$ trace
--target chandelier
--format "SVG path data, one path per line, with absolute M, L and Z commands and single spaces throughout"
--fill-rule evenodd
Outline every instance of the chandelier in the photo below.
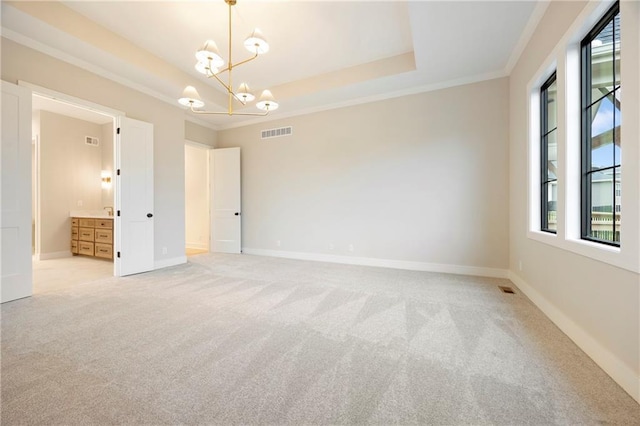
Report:
M 206 114 L 264 116 L 278 108 L 278 104 L 269 90 L 264 90 L 256 104 L 257 108 L 263 111 L 254 113 L 233 112 L 234 99 L 244 106 L 255 99 L 246 83 L 241 83 L 236 91 L 233 90 L 232 81 L 232 73 L 235 68 L 256 59 L 260 55 L 268 52 L 269 46 L 259 30 L 255 29 L 245 41 L 243 46 L 254 55 L 233 65 L 232 60 L 232 8 L 238 0 L 225 0 L 228 6 L 229 57 L 226 68 L 219 69 L 224 66 L 225 60 L 220 56 L 216 43 L 211 40 L 206 41 L 201 49 L 197 51 L 195 56 L 198 61 L 195 67 L 197 71 L 203 74 L 208 78 L 214 78 L 226 89 L 228 96 L 228 106 L 227 111 L 206 111 L 198 109 L 204 107 L 204 103 L 195 88 L 189 85 L 185 88 L 182 96 L 178 101 L 181 105 L 189 107 L 192 112 L 198 114 Z M 228 73 L 226 84 L 220 77 L 224 72 Z

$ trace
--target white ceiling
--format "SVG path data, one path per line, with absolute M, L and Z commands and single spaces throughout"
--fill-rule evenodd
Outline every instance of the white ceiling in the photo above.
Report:
M 260 27 L 270 44 L 270 52 L 233 71 L 234 86 L 245 80 L 255 92 L 269 87 L 281 106 L 269 116 L 276 118 L 508 75 L 548 3 L 533 1 L 327 1 L 240 0 L 233 8 L 233 63 L 249 56 L 241 44 L 254 27 Z M 35 3 L 31 2 L 2 3 L 2 35 L 174 104 L 186 85 L 195 85 L 209 109 L 226 109 L 226 99 L 217 82 L 203 77 L 194 70 L 194 54 L 207 38 L 215 40 L 223 57 L 228 59 L 228 9 L 223 0 L 205 1 L 79 1 Z M 228 128 L 256 121 L 253 117 L 199 116 L 214 128 Z M 258 111 L 252 105 L 246 112 Z

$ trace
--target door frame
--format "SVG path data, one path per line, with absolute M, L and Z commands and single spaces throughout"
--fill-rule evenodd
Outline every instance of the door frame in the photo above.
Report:
M 202 150 L 205 157 L 206 155 L 206 177 L 207 187 L 205 195 L 207 199 L 207 207 L 208 211 L 207 218 L 207 223 L 208 231 L 206 235 L 207 237 L 207 252 L 211 252 L 212 243 L 211 240 L 211 209 L 212 205 L 211 180 L 211 151 L 216 148 L 209 145 L 187 139 L 184 142 L 185 147 L 188 146 Z M 185 250 L 187 245 L 186 236 L 186 228 L 185 231 Z M 185 192 L 185 206 L 186 204 L 186 190 Z M 185 228 L 186 226 L 186 213 L 185 215 Z M 186 166 L 185 168 L 185 178 L 186 176 Z
M 33 230 L 34 235 L 32 237 L 34 243 L 33 246 L 34 253 L 33 254 L 35 260 L 40 260 L 39 257 L 41 241 L 40 234 L 40 153 L 40 140 L 39 135 L 32 135 L 32 144 L 35 149 L 34 155 L 35 157 L 32 161 L 32 166 L 36 169 L 31 171 L 32 177 L 34 180 L 32 183 L 32 200 L 33 204 L 32 209 L 33 215 L 32 220 L 35 219 Z
M 29 88 L 32 94 L 68 104 L 75 107 L 88 110 L 111 117 L 113 121 L 113 155 L 115 166 L 116 150 L 116 123 L 119 117 L 126 117 L 125 112 L 114 109 L 83 99 L 79 98 L 22 80 L 18 80 L 18 86 Z M 39 227 L 40 217 L 40 177 L 39 170 L 37 170 L 38 181 L 35 184 L 37 192 L 36 207 L 36 252 L 39 259 L 40 231 Z M 40 162 L 40 137 L 36 141 L 37 146 L 36 153 L 36 163 L 39 168 Z M 116 190 L 116 185 L 113 185 L 114 201 L 117 196 Z M 117 275 L 116 263 L 114 260 L 113 275 Z M 116 242 L 114 233 L 114 248 Z

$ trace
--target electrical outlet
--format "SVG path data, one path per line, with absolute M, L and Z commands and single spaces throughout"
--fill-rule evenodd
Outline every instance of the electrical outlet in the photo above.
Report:
M 354 252 L 354 246 L 353 244 L 349 244 L 348 248 L 349 252 Z
M 522 271 L 523 269 L 523 265 L 521 260 L 519 260 L 519 271 Z
M 333 243 L 330 243 L 328 246 L 329 250 L 334 250 L 335 247 Z
M 77 207 L 83 207 L 83 202 L 82 200 L 78 200 L 77 203 Z
M 165 255 L 168 253 L 167 247 L 163 247 L 162 250 L 162 254 Z
M 280 240 L 276 240 L 276 247 L 281 247 L 281 242 Z

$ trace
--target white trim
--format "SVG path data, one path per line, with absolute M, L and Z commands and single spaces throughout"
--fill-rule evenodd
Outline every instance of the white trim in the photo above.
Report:
M 22 80 L 18 80 L 18 86 L 28 88 L 32 91 L 32 95 L 49 98 L 61 102 L 65 103 L 79 109 L 86 109 L 104 115 L 111 117 L 113 125 L 113 141 L 114 148 L 113 152 L 114 164 L 117 157 L 117 135 L 116 135 L 119 119 L 126 116 L 124 112 L 95 103 L 88 100 L 82 99 Z M 119 276 L 119 262 L 114 258 L 114 276 Z M 117 248 L 119 244 L 118 237 L 114 233 L 114 252 L 118 250 Z M 45 253 L 44 258 L 41 253 L 38 258 L 41 260 L 48 258 Z M 117 199 L 117 191 L 114 190 L 114 200 Z M 40 238 L 40 231 L 37 238 Z M 38 216 L 38 222 L 41 218 Z M 38 211 L 38 215 L 42 213 Z M 38 163 L 38 170 L 40 166 Z
M 176 99 L 171 98 L 145 86 L 134 82 L 130 80 L 96 65 L 85 61 L 73 56 L 9 29 L 2 28 L 2 36 L 3 36 L 15 42 L 33 49 L 47 55 L 75 66 L 139 92 L 155 98 L 177 108 L 183 109 L 185 120 L 217 131 L 220 127 L 215 124 L 202 119 L 196 116 L 190 115 L 189 111 L 177 105 Z M 118 115 L 127 116 L 122 112 L 118 111 Z M 28 83 L 26 87 L 31 87 Z
M 636 373 L 617 357 L 542 295 L 514 272 L 510 270 L 509 278 L 543 313 L 581 349 L 633 398 L 640 403 L 640 376 Z
M 160 260 L 156 260 L 154 263 L 154 270 L 156 270 L 169 267 L 183 264 L 187 263 L 187 259 L 186 254 L 182 256 L 175 257 L 173 258 Z
M 185 145 L 188 145 L 192 147 L 204 150 L 208 150 L 215 149 L 215 147 L 210 145 L 205 144 L 200 142 L 193 141 L 188 139 L 185 139 Z
M 490 80 L 508 76 L 504 69 L 483 74 L 432 84 L 423 85 L 388 93 L 378 94 L 322 106 L 304 109 L 284 114 L 274 114 L 237 123 L 222 124 L 218 125 L 213 123 L 206 122 L 187 110 L 183 109 L 186 120 L 205 126 L 213 130 L 224 130 L 247 126 L 259 123 L 347 107 L 432 91 Z M 2 35 L 11 40 L 50 56 L 81 68 L 164 102 L 175 107 L 180 108 L 176 103 L 175 99 L 171 98 L 145 86 L 132 81 L 98 66 L 87 62 L 18 33 L 12 30 L 3 28 Z
M 37 255 L 37 260 L 41 260 L 39 261 L 46 260 L 64 258 L 68 258 L 73 256 L 72 252 L 67 250 L 68 251 L 62 251 L 46 253 L 41 253 Z
M 41 234 L 40 230 L 41 224 L 41 199 L 40 195 L 41 189 L 40 175 L 41 177 L 40 168 L 41 163 L 40 154 L 40 133 L 32 136 L 32 140 L 35 146 L 35 160 L 31 171 L 34 176 L 34 180 L 32 183 L 32 189 L 33 193 L 32 196 L 34 201 L 32 223 L 33 221 L 32 230 L 33 234 L 32 238 L 34 242 L 34 255 L 36 260 L 40 260 L 41 242 Z M 33 111 L 31 115 L 32 123 L 33 121 Z
M 266 116 L 237 123 L 231 123 L 224 125 L 220 125 L 220 130 L 225 130 L 247 126 L 276 120 L 289 118 L 342 108 L 381 101 L 385 100 L 439 90 L 496 79 L 507 77 L 507 74 L 502 70 L 438 83 L 423 85 L 386 93 L 368 96 L 316 107 L 312 107 L 295 111 L 288 113 L 277 113 Z
M 84 109 L 103 115 L 111 116 L 113 118 L 120 116 L 127 116 L 124 112 L 101 105 L 84 99 L 79 98 L 41 86 L 22 80 L 18 80 L 18 86 L 25 87 L 31 89 L 32 94 L 47 98 L 68 104 L 75 107 Z
M 532 37 L 537 27 L 544 15 L 552 0 L 543 0 L 545 1 L 540 1 L 536 4 L 528 21 L 520 37 L 513 50 L 505 67 L 505 74 L 510 75 L 511 73 Z
M 580 134 L 580 88 L 579 79 L 573 77 L 580 73 L 580 41 L 611 6 L 612 0 L 604 0 L 588 4 L 570 27 L 527 84 L 528 105 L 527 192 L 527 238 L 546 244 L 623 269 L 640 274 L 640 254 L 634 231 L 639 229 L 637 225 L 638 210 L 626 203 L 625 225 L 628 230 L 623 234 L 620 248 L 581 239 L 580 226 L 580 192 L 581 167 L 580 162 L 581 139 Z M 539 119 L 539 88 L 547 78 L 555 65 L 557 69 L 558 107 L 558 196 L 557 235 L 540 231 L 539 157 L 540 130 Z M 623 181 L 632 183 L 638 173 L 631 167 L 625 167 L 623 155 Z M 623 136 L 633 134 L 629 126 L 623 126 Z
M 468 266 L 445 264 L 438 264 L 422 262 L 385 259 L 332 255 L 313 253 L 247 248 L 243 247 L 242 252 L 246 254 L 293 259 L 325 262 L 345 264 L 388 268 L 441 273 L 478 276 L 498 278 L 508 278 L 510 272 L 505 269 Z
M 175 99 L 170 98 L 160 93 L 141 84 L 136 83 L 130 80 L 96 65 L 85 61 L 59 50 L 46 45 L 29 37 L 25 36 L 14 31 L 3 27 L 2 30 L 2 36 L 52 57 L 68 63 L 90 72 L 99 76 L 110 80 L 162 101 L 179 108 Z

